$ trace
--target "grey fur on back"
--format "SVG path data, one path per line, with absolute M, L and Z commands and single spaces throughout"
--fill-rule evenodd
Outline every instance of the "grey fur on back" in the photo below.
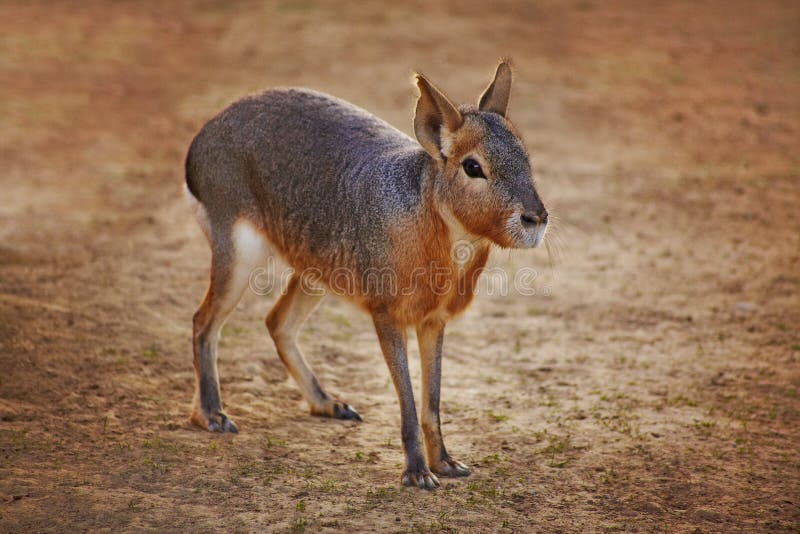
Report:
M 381 268 L 387 266 L 386 240 L 390 226 L 413 214 L 420 204 L 421 180 L 432 160 L 417 142 L 382 120 L 345 101 L 309 89 L 277 88 L 237 101 L 206 124 L 192 142 L 186 161 L 186 179 L 189 190 L 206 207 L 212 228 L 225 228 L 241 216 L 258 223 L 275 246 L 297 268 L 313 267 L 325 270 L 344 266 L 360 273 L 371 267 Z M 300 265 L 309 253 L 314 257 L 314 265 Z

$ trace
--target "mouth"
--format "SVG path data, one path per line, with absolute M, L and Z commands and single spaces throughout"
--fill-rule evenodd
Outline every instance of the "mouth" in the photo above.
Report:
M 526 217 L 516 214 L 508 219 L 506 226 L 511 243 L 511 248 L 534 248 L 540 245 L 544 239 L 548 225 L 547 217 L 543 220 L 534 220 L 526 219 Z

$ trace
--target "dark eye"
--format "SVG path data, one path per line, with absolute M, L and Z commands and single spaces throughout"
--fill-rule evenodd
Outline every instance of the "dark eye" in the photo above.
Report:
M 476 178 L 486 178 L 483 172 L 479 163 L 475 159 L 468 158 L 463 161 L 462 165 L 465 172 L 469 177 Z

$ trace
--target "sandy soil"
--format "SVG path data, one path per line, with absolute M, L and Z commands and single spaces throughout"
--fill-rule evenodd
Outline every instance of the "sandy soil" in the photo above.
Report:
M 795 2 L 656 2 L 644 9 L 635 1 L 500 2 L 491 10 L 482 2 L 412 3 L 210 2 L 4 3 L 0 7 L 0 385 L 0 531 L 167 530 L 295 531 L 778 532 L 800 530 L 800 33 L 800 6 Z M 531 148 L 541 191 L 560 221 L 551 238 L 561 243 L 560 261 L 552 268 L 545 250 L 494 253 L 493 264 L 512 273 L 523 265 L 537 268 L 536 295 L 481 295 L 465 315 L 450 325 L 445 344 L 443 426 L 449 450 L 473 467 L 473 475 L 430 493 L 399 486 L 402 462 L 397 401 L 368 319 L 344 303 L 327 299 L 303 333 L 302 344 L 325 385 L 361 411 L 363 424 L 310 417 L 262 326 L 274 296 L 248 295 L 225 328 L 220 361 L 224 402 L 242 431 L 237 437 L 207 434 L 187 425 L 193 389 L 190 318 L 205 289 L 209 252 L 181 197 L 183 154 L 199 126 L 231 100 L 272 85 L 306 85 L 349 99 L 410 132 L 414 94 L 409 74 L 420 68 L 459 101 L 474 100 L 504 55 L 513 57 L 518 75 L 510 112 Z

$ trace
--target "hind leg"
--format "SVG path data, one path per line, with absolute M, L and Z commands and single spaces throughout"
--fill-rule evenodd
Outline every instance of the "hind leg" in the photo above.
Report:
M 235 308 L 248 284 L 250 275 L 263 259 L 265 252 L 263 241 L 255 229 L 245 222 L 239 222 L 227 232 L 216 232 L 212 234 L 212 258 L 210 286 L 193 319 L 194 366 L 196 374 L 196 390 L 191 422 L 209 431 L 237 433 L 238 429 L 222 410 L 217 363 L 217 344 L 220 330 L 231 311 Z
M 288 371 L 299 387 L 310 408 L 310 412 L 315 415 L 344 419 L 362 420 L 360 416 L 350 405 L 329 396 L 322 388 L 313 372 L 309 367 L 296 343 L 296 337 L 306 319 L 321 301 L 322 296 L 308 293 L 304 288 L 299 275 L 294 275 L 290 280 L 285 294 L 281 296 L 267 316 L 266 325 L 275 343 L 278 354 Z

